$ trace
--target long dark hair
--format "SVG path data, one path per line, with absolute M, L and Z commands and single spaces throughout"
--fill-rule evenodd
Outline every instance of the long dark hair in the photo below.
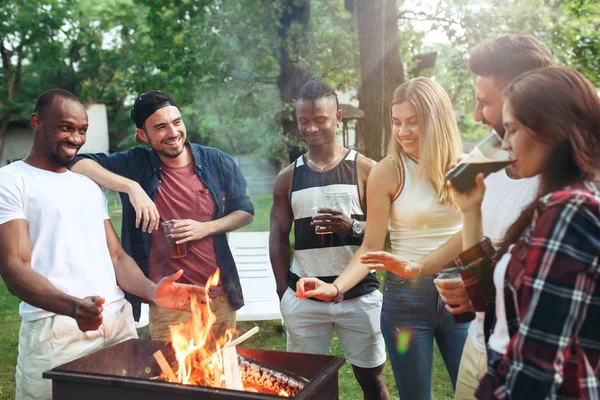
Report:
M 552 145 L 551 160 L 541 173 L 537 198 L 523 210 L 519 217 L 507 231 L 498 255 L 504 254 L 510 245 L 516 242 L 525 230 L 531 223 L 540 198 L 552 192 L 572 184 L 592 179 L 600 170 L 600 98 L 591 82 L 578 72 L 567 68 L 550 67 L 531 71 L 517 77 L 504 91 L 504 101 L 510 103 L 514 116 L 536 139 Z

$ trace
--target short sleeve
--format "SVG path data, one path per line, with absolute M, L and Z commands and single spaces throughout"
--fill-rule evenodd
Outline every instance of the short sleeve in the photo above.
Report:
M 103 220 L 109 220 L 111 219 L 109 215 L 108 208 L 108 201 L 105 193 L 101 189 L 102 206 Z
M 23 192 L 13 177 L 5 173 L 0 173 L 0 225 L 16 219 L 25 219 L 25 214 L 23 204 Z

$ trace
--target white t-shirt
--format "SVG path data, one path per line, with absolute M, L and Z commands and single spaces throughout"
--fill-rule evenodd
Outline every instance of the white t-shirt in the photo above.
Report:
M 117 285 L 114 269 L 107 245 L 104 221 L 109 219 L 106 198 L 98 186 L 85 176 L 70 172 L 56 173 L 33 167 L 22 161 L 18 161 L 0 169 L 0 225 L 16 219 L 25 219 L 28 227 L 31 251 L 31 265 L 34 270 L 46 278 L 59 290 L 79 298 L 97 295 L 105 298 L 103 315 L 107 316 L 117 311 L 125 304 L 124 293 Z M 55 314 L 23 302 L 19 306 L 19 312 L 23 320 L 30 321 L 54 315 Z
M 519 216 L 522 210 L 534 200 L 538 186 L 538 177 L 523 179 L 511 179 L 504 169 L 496 173 L 491 174 L 485 179 L 486 191 L 482 206 L 482 219 L 484 235 L 490 238 L 494 246 L 498 246 L 504 237 L 506 231 Z M 471 323 L 468 333 L 470 339 L 475 348 L 482 353 L 486 353 L 485 339 L 483 327 L 484 321 L 484 312 L 477 312 L 475 320 Z
M 496 265 L 493 274 L 493 280 L 497 295 L 495 300 L 496 308 L 496 321 L 493 332 L 490 337 L 488 345 L 493 350 L 501 354 L 506 354 L 507 349 L 510 339 L 507 322 L 504 298 L 503 294 L 504 288 L 504 282 L 506 273 L 511 256 L 512 255 L 508 252 L 503 255 Z

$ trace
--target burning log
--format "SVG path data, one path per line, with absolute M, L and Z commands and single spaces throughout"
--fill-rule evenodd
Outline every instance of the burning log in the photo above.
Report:
M 242 382 L 241 375 L 238 362 L 237 354 L 235 346 L 231 346 L 223 349 L 223 366 L 225 378 L 225 387 L 228 389 L 239 390 L 243 391 L 244 387 Z
M 229 343 L 224 345 L 223 349 L 232 346 L 236 346 L 249 338 L 258 332 L 259 330 L 258 326 L 256 326 L 244 334 L 235 339 Z M 215 353 L 205 359 L 200 363 L 200 367 L 203 368 L 212 361 L 215 357 L 219 356 L 219 352 L 215 352 Z
M 238 354 L 239 365 L 245 389 L 265 393 L 272 394 L 284 397 L 295 397 L 304 387 L 307 382 L 307 380 L 289 372 L 278 371 L 272 367 L 267 366 L 261 363 Z
M 242 360 L 238 366 L 239 359 L 235 347 L 259 331 L 257 326 L 234 340 L 233 338 L 237 332 L 233 329 L 228 329 L 223 337 L 213 337 L 211 329 L 217 318 L 211 309 L 210 303 L 202 304 L 193 296 L 190 303 L 191 317 L 187 322 L 176 325 L 170 326 L 171 334 L 170 342 L 177 362 L 174 366 L 174 374 L 167 362 L 157 359 L 163 372 L 163 379 L 187 385 L 194 385 L 273 394 L 284 397 L 294 396 L 304 386 L 300 378 L 291 380 L 285 373 L 277 373 L 265 367 L 259 368 L 256 363 Z M 207 280 L 206 293 L 211 287 L 217 285 L 219 281 L 219 270 Z
M 169 382 L 177 382 L 177 378 L 171 367 L 166 359 L 163 354 L 161 350 L 157 350 L 153 355 L 157 362 L 163 373 L 167 378 Z

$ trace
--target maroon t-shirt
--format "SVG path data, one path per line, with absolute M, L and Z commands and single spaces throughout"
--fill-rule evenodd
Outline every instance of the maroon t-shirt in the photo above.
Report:
M 161 222 L 176 219 L 190 219 L 202 222 L 212 221 L 216 211 L 216 204 L 211 193 L 196 175 L 193 162 L 183 167 L 173 168 L 162 165 L 161 183 L 155 193 L 154 202 L 160 214 Z M 156 283 L 165 276 L 173 274 L 182 268 L 185 272 L 179 282 L 205 286 L 208 279 L 215 272 L 218 267 L 212 236 L 206 237 L 198 241 L 187 242 L 187 256 L 180 258 L 171 258 L 168 243 L 162 225 L 158 230 L 152 231 L 152 243 L 149 259 L 149 278 Z M 218 285 L 210 290 L 210 297 L 225 295 L 225 290 L 220 279 Z

